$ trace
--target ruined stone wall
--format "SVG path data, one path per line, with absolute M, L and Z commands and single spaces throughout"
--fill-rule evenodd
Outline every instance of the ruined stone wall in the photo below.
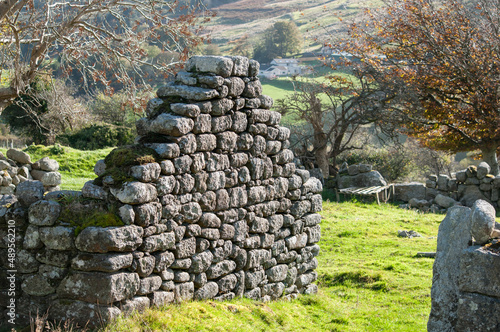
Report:
M 59 199 L 57 193 L 40 200 L 40 187 L 33 180 L 13 196 L 4 197 L 0 214 L 4 230 L 15 227 L 16 237 L 15 269 L 17 314 L 21 316 L 49 310 L 49 316 L 55 319 L 70 319 L 79 323 L 109 321 L 119 314 L 185 300 L 228 299 L 241 296 L 264 301 L 284 297 L 293 299 L 298 293 L 316 293 L 315 279 L 320 236 L 321 182 L 293 164 L 294 155 L 288 148 L 290 131 L 280 125 L 280 114 L 270 110 L 272 99 L 263 95 L 258 73 L 258 63 L 243 57 L 194 57 L 187 62 L 186 71 L 178 74 L 176 80 L 158 90 L 158 97 L 148 102 L 147 117 L 136 122 L 139 134 L 136 145 L 120 150 L 124 155 L 128 151 L 154 150 L 155 159 L 139 158 L 141 162 L 123 167 L 127 177 L 116 176 L 116 159 L 107 158 L 96 165 L 97 180 L 88 182 L 75 199 L 85 201 L 89 210 L 105 207 L 116 212 L 124 226 L 86 227 L 76 235 L 76 227 L 61 217 L 70 202 Z M 5 236 L 1 245 L 3 290 L 11 286 L 6 277 L 13 268 L 8 258 L 9 237 Z M 4 290 L 0 306 L 8 318 L 10 298 Z
M 31 157 L 26 153 L 20 150 L 14 149 L 8 149 L 5 157 L 0 151 L 0 195 L 13 195 L 18 185 L 28 180 L 36 180 L 40 181 L 44 188 L 45 192 L 60 191 L 61 175 L 58 171 L 59 165 L 57 161 L 46 157 L 34 162 L 31 161 Z
M 482 162 L 477 166 L 469 166 L 467 169 L 456 172 L 451 177 L 447 175 L 430 175 L 425 184 L 416 182 L 403 184 L 395 184 L 395 194 L 396 200 L 408 202 L 407 207 L 420 209 L 424 211 L 439 212 L 445 212 L 450 207 L 456 205 L 472 206 L 474 202 L 480 199 L 488 201 L 495 207 L 500 206 L 500 176 L 494 176 L 490 174 L 490 166 L 486 163 Z

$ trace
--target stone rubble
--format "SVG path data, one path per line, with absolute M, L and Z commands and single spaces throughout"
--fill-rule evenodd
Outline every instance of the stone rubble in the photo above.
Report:
M 0 153 L 0 195 L 14 195 L 18 186 L 22 183 L 28 181 L 39 181 L 42 183 L 44 192 L 60 191 L 61 175 L 58 171 L 59 165 L 57 161 L 46 157 L 32 163 L 30 156 L 22 150 L 12 149 L 7 150 L 6 156 Z
M 18 314 L 25 317 L 37 312 L 43 313 L 50 308 L 49 317 L 56 319 L 70 319 L 79 324 L 108 322 L 120 314 L 176 302 L 206 299 L 224 300 L 241 297 L 264 301 L 281 298 L 290 299 L 302 293 L 316 293 L 318 242 L 320 238 L 321 182 L 306 171 L 297 169 L 289 145 L 290 129 L 280 126 L 281 114 L 271 111 L 272 99 L 261 94 L 262 88 L 257 75 L 260 64 L 244 57 L 209 57 L 191 57 L 186 66 L 187 71 L 179 73 L 176 79 L 158 90 L 158 97 L 149 102 L 146 111 L 147 117 L 137 121 L 137 147 L 154 149 L 158 157 L 128 168 L 126 181 L 122 182 L 107 171 L 113 166 L 103 161 L 96 163 L 95 172 L 102 181 L 89 181 L 82 190 L 82 197 L 113 206 L 125 226 L 88 227 L 75 234 L 75 228 L 60 220 L 61 202 L 40 197 L 41 187 L 18 188 L 19 196 L 3 196 L 0 213 L 2 239 L 6 236 L 6 224 L 15 221 L 17 233 Z M 7 268 L 7 245 L 0 244 L 2 261 L 0 272 L 3 281 Z M 51 163 L 45 160 L 32 164 L 33 169 L 42 172 L 54 172 Z M 7 304 L 2 301 L 0 306 L 4 312 Z

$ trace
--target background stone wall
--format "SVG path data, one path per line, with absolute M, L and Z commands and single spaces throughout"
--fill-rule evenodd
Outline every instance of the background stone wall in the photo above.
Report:
M 158 97 L 148 102 L 147 117 L 136 122 L 139 134 L 135 145 L 118 150 L 96 165 L 97 180 L 86 183 L 81 192 L 62 199 L 56 192 L 42 199 L 43 188 L 38 181 L 27 181 L 28 185 L 16 189 L 16 196 L 4 196 L 0 215 L 5 232 L 11 224 L 16 228 L 16 288 L 17 314 L 26 315 L 49 310 L 49 317 L 56 319 L 71 319 L 79 324 L 107 322 L 121 313 L 187 300 L 218 299 L 223 300 L 241 296 L 264 301 L 318 291 L 315 282 L 320 233 L 322 183 L 294 165 L 294 154 L 288 148 L 289 129 L 280 126 L 281 114 L 269 110 L 273 99 L 263 95 L 258 75 L 259 64 L 244 57 L 194 57 L 187 62 L 186 71 L 178 74 L 176 80 L 158 90 Z M 112 219 L 101 222 L 115 222 L 106 212 L 115 211 L 122 226 L 81 228 L 67 217 L 68 208 L 75 216 L 98 211 Z M 4 236 L 1 246 L 2 265 L 1 280 L 5 282 L 9 270 L 8 237 Z M 127 163 L 128 154 L 154 150 L 154 158 L 148 153 L 135 159 L 136 163 Z M 0 307 L 5 314 L 9 312 L 4 291 Z
M 8 149 L 5 157 L 1 152 L 0 155 L 0 195 L 13 195 L 17 186 L 22 183 L 28 180 L 39 180 L 42 184 L 46 192 L 56 191 L 60 190 L 61 179 L 61 175 L 58 171 L 59 165 L 57 161 L 46 157 L 32 163 L 30 156 L 26 153 L 20 150 L 14 149 Z
M 471 207 L 479 199 L 487 201 L 497 208 L 500 203 L 500 176 L 496 176 L 489 174 L 490 168 L 487 163 L 482 162 L 477 166 L 469 166 L 467 169 L 456 172 L 451 177 L 447 175 L 431 175 L 425 183 L 395 184 L 395 194 L 396 200 L 408 202 L 408 207 L 415 208 L 426 211 L 431 211 L 436 212 L 443 211 L 455 205 L 461 205 Z
M 487 163 L 483 162 L 476 166 L 470 166 L 466 169 L 454 173 L 450 176 L 442 174 L 438 175 L 430 175 L 425 183 L 415 182 L 394 184 L 394 200 L 408 203 L 399 206 L 403 208 L 415 208 L 425 212 L 430 211 L 435 213 L 444 212 L 449 208 L 456 205 L 461 205 L 471 207 L 479 199 L 487 201 L 496 208 L 500 205 L 500 177 L 489 174 L 490 168 Z M 345 164 L 340 170 L 336 179 L 336 185 L 338 189 L 353 187 L 362 187 L 383 186 L 388 185 L 380 173 L 372 169 L 371 165 L 362 164 L 349 166 Z

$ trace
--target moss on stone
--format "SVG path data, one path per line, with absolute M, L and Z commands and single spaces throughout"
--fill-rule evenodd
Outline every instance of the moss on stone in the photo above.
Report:
M 77 197 L 72 199 L 63 199 L 58 202 L 63 206 L 58 221 L 75 228 L 75 235 L 77 235 L 84 229 L 91 226 L 98 227 L 123 226 L 124 224 L 122 220 L 117 215 L 113 207 L 109 208 L 104 202 L 94 200 L 81 197 Z
M 111 151 L 109 155 L 105 157 L 104 161 L 107 169 L 115 167 L 126 167 L 145 164 L 155 162 L 158 156 L 154 149 L 149 148 L 139 145 L 134 145 L 130 146 L 125 146 L 117 148 Z
M 118 187 L 125 182 L 134 181 L 134 179 L 129 175 L 131 166 L 142 165 L 156 162 L 159 158 L 155 150 L 141 145 L 130 145 L 128 146 L 119 147 L 113 150 L 105 157 L 104 161 L 106 165 L 106 170 L 104 173 L 94 180 L 94 184 L 101 186 L 103 185 L 103 179 L 109 176 L 113 179 L 113 187 Z
M 103 227 L 120 226 L 124 226 L 123 222 L 117 215 L 110 211 L 106 212 L 96 211 L 91 215 L 82 220 L 80 224 L 76 225 L 75 231 L 75 235 L 77 235 L 84 229 L 88 227 Z

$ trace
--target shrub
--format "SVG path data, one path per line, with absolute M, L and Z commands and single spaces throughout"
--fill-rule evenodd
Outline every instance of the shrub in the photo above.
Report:
M 337 166 L 345 162 L 351 165 L 362 163 L 372 165 L 374 170 L 379 171 L 384 178 L 389 182 L 425 181 L 426 177 L 432 174 L 445 174 L 449 175 L 458 168 L 458 163 L 453 161 L 453 156 L 441 151 L 436 151 L 429 148 L 423 147 L 416 141 L 412 139 L 407 139 L 404 144 L 400 144 L 388 145 L 376 148 L 370 145 L 365 146 L 363 149 L 346 152 L 340 155 L 337 159 Z
M 363 163 L 364 164 L 371 164 L 374 170 L 379 171 L 384 178 L 389 182 L 406 177 L 412 170 L 412 166 L 410 157 L 402 147 L 396 146 L 390 146 L 392 147 L 380 148 L 367 147 L 361 150 L 352 150 L 346 153 L 343 153 L 338 159 L 338 166 L 345 162 L 350 165 Z
M 116 146 L 125 145 L 133 143 L 135 136 L 135 131 L 131 128 L 106 124 L 94 124 L 89 127 L 84 128 L 76 132 L 58 136 L 58 141 L 63 144 L 68 145 L 73 148 L 81 150 L 93 150 Z

